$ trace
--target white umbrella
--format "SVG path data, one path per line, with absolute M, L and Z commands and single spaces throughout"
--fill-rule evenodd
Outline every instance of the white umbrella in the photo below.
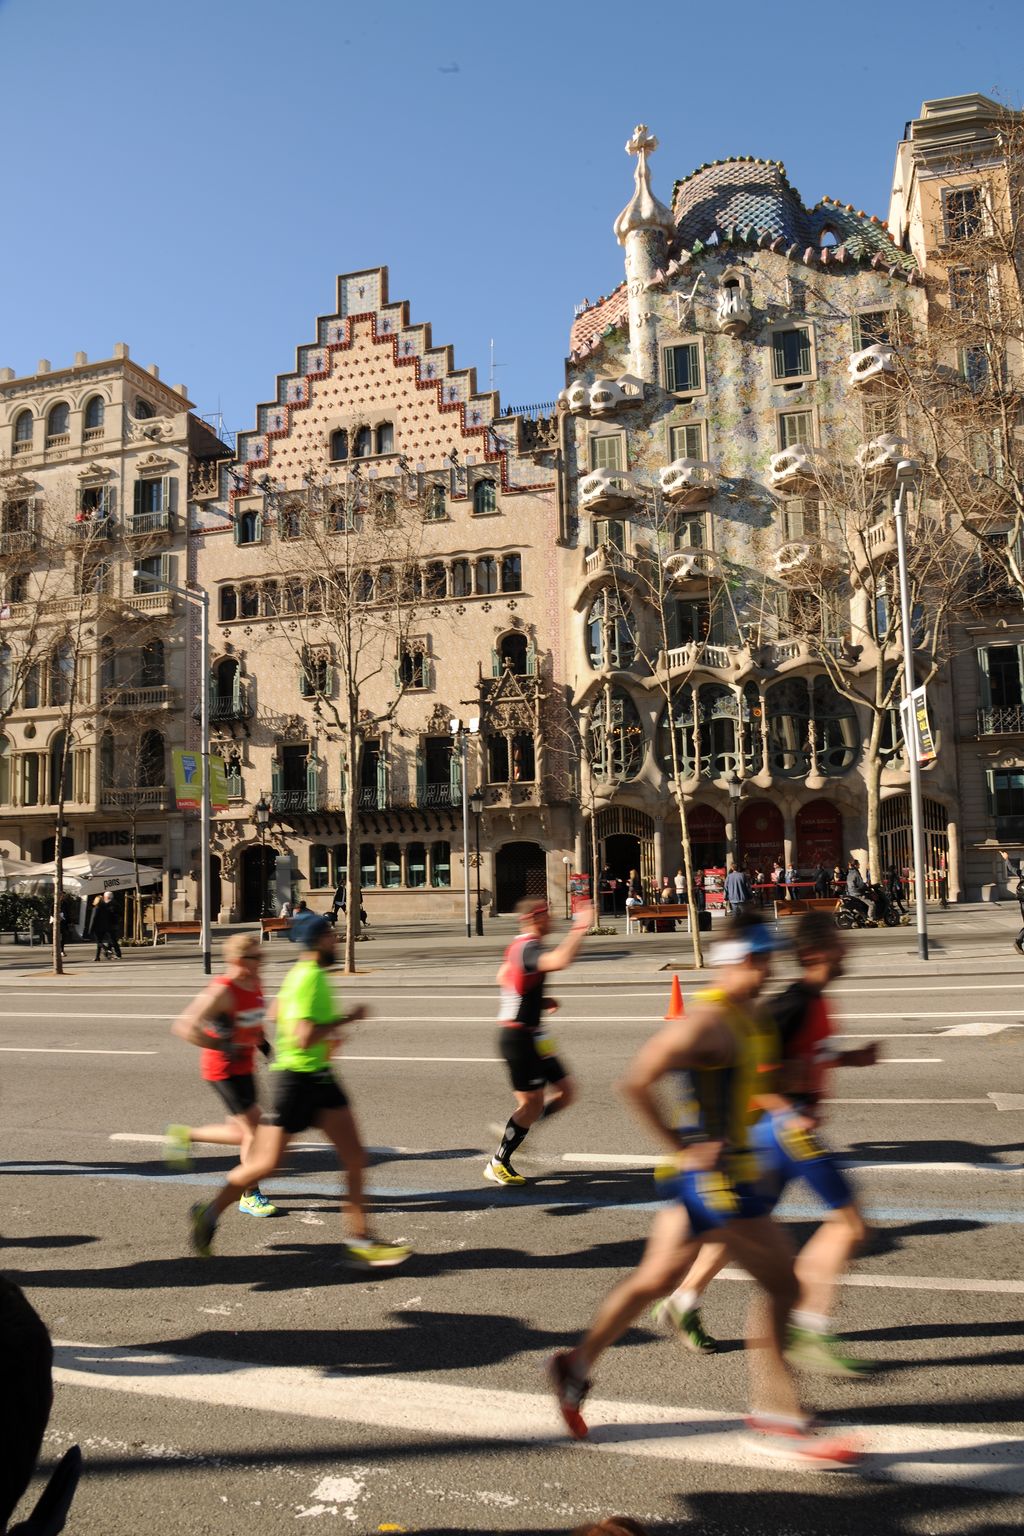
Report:
M 161 871 L 149 866 L 140 864 L 137 878 L 134 864 L 113 858 L 86 853 L 67 857 L 63 862 L 63 884 L 69 892 L 85 896 L 106 891 L 133 889 L 138 885 L 148 886 L 159 883 L 163 877 Z M 12 882 L 18 888 L 35 884 L 52 884 L 56 877 L 56 863 L 52 862 L 32 868 L 31 872 Z
M 10 890 L 21 879 L 29 877 L 38 872 L 41 866 L 9 855 L 0 854 L 0 891 Z

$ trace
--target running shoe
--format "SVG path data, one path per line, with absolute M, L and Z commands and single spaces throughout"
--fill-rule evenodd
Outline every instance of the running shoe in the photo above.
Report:
M 661 1325 L 670 1327 L 685 1346 L 693 1352 L 700 1354 L 710 1354 L 718 1351 L 717 1341 L 704 1330 L 699 1308 L 681 1309 L 674 1301 L 673 1297 L 669 1296 L 655 1305 L 652 1315 L 655 1322 Z
M 782 1423 L 774 1419 L 751 1416 L 746 1421 L 748 1443 L 755 1449 L 767 1455 L 774 1455 L 818 1469 L 840 1469 L 856 1465 L 863 1459 L 863 1450 L 857 1437 L 829 1436 L 818 1432 L 812 1421 L 801 1426 Z
M 875 1363 L 849 1356 L 841 1339 L 834 1334 L 818 1332 L 791 1324 L 788 1331 L 786 1358 L 794 1366 L 812 1373 L 841 1377 L 861 1378 L 872 1374 L 876 1370 Z
M 239 1202 L 239 1209 L 242 1213 L 261 1218 L 274 1216 L 278 1214 L 278 1208 L 271 1203 L 258 1188 L 242 1196 Z
M 406 1261 L 411 1256 L 411 1250 L 407 1245 L 383 1243 L 369 1238 L 349 1240 L 345 1245 L 345 1252 L 348 1262 L 363 1268 L 372 1268 L 395 1267 Z
M 525 1185 L 526 1181 L 525 1177 L 515 1171 L 509 1163 L 504 1163 L 493 1157 L 485 1166 L 482 1177 L 491 1182 L 503 1186 L 520 1186 Z
M 581 1411 L 591 1385 L 590 1380 L 579 1378 L 572 1369 L 572 1358 L 569 1352 L 558 1352 L 551 1357 L 548 1363 L 548 1375 L 555 1393 L 561 1415 L 572 1438 L 582 1439 L 588 1435 L 588 1428 Z
M 196 1203 L 190 1209 L 190 1238 L 193 1251 L 200 1257 L 207 1258 L 212 1256 L 212 1239 L 216 1229 L 216 1219 L 211 1217 L 208 1203 Z
M 164 1153 L 165 1162 L 171 1167 L 181 1171 L 190 1171 L 192 1167 L 190 1130 L 187 1126 L 173 1124 L 166 1127 Z

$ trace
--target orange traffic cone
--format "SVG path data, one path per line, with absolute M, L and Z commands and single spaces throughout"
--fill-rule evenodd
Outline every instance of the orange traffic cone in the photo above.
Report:
M 672 1021 L 684 1017 L 683 999 L 678 974 L 673 974 L 672 986 L 668 1010 L 664 1017 L 665 1021 Z

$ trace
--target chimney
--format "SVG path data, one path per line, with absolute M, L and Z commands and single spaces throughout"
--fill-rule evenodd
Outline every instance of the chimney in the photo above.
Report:
M 128 359 L 130 355 L 128 343 L 118 342 L 114 344 L 113 357 L 120 359 Z
M 79 351 L 75 353 L 74 364 L 75 367 L 85 367 L 88 363 L 88 355 L 83 351 Z

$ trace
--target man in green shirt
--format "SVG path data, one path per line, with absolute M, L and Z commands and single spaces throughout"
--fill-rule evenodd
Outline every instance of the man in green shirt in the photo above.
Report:
M 356 1122 L 343 1089 L 331 1070 L 330 1059 L 338 1045 L 340 1028 L 366 1016 L 362 1005 L 345 1015 L 339 1007 L 328 970 L 336 958 L 336 932 L 327 917 L 307 912 L 294 921 L 289 936 L 302 948 L 301 958 L 288 970 L 277 1000 L 274 1113 L 257 1128 L 248 1160 L 234 1169 L 213 1201 L 197 1204 L 190 1209 L 192 1247 L 200 1256 L 208 1257 L 219 1216 L 261 1177 L 266 1179 L 280 1166 L 290 1139 L 314 1125 L 321 1129 L 334 1146 L 347 1176 L 347 1191 L 341 1213 L 350 1234 L 346 1246 L 349 1260 L 365 1267 L 387 1267 L 402 1263 L 410 1255 L 407 1247 L 379 1242 L 368 1236 L 363 1184 L 365 1157 Z

